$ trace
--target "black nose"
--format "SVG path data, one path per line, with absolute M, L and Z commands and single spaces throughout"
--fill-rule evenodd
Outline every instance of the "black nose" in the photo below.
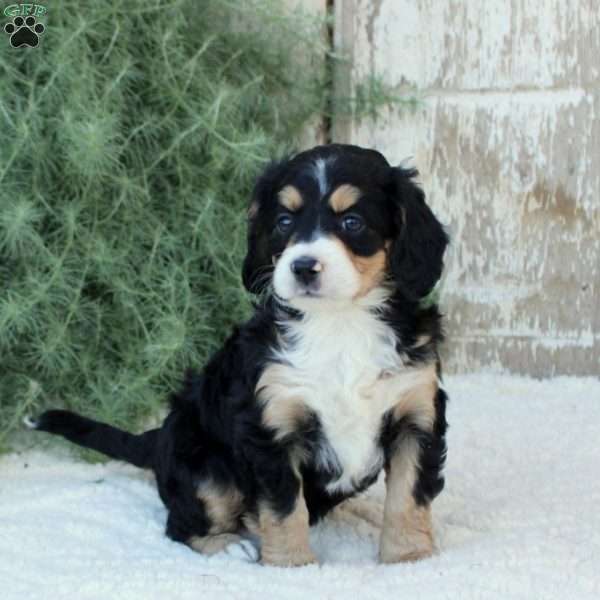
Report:
M 297 280 L 306 285 L 307 285 L 315 281 L 321 269 L 318 261 L 311 257 L 303 256 L 295 260 L 291 264 L 291 269 Z

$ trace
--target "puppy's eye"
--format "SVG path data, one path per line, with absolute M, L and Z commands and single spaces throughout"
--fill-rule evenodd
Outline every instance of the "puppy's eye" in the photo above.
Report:
M 365 226 L 364 220 L 359 216 L 354 214 L 350 214 L 343 217 L 341 223 L 342 229 L 349 233 L 357 233 L 363 230 Z
M 280 215 L 277 219 L 276 224 L 276 228 L 282 233 L 286 233 L 290 230 L 293 225 L 294 220 L 292 216 L 288 213 Z

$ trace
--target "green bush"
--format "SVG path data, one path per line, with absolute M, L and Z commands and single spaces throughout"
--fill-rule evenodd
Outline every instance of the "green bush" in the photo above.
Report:
M 67 0 L 50 4 L 44 35 L 37 49 L 12 49 L 5 39 L 0 56 L 0 429 L 4 435 L 17 426 L 23 413 L 51 405 L 72 407 L 125 426 L 156 410 L 189 365 L 201 365 L 231 327 L 248 313 L 248 299 L 241 286 L 239 272 L 244 247 L 244 212 L 254 176 L 269 157 L 290 149 L 307 119 L 325 106 L 327 93 L 318 23 L 305 19 L 285 17 L 264 2 L 228 2 L 223 0 L 127 2 L 115 0 L 84 4 Z
M 234 324 L 248 315 L 249 300 L 242 287 L 239 274 L 245 240 L 245 208 L 255 175 L 270 157 L 291 150 L 308 118 L 331 109 L 331 55 L 326 63 L 322 22 L 279 12 L 274 1 L 172 0 L 82 2 L 65 0 L 50 3 L 41 44 L 35 49 L 12 49 L 6 41 L 0 49 L 0 441 L 17 428 L 23 415 L 50 405 L 69 407 L 129 428 L 160 407 L 187 367 L 201 365 Z

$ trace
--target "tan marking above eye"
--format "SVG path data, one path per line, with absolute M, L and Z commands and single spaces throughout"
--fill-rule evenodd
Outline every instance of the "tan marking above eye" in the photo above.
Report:
M 329 203 L 334 212 L 341 213 L 354 205 L 361 198 L 361 190 L 350 184 L 342 184 L 332 193 L 329 199 Z
M 298 211 L 302 207 L 304 202 L 300 191 L 295 187 L 291 185 L 287 185 L 279 191 L 278 196 L 280 204 L 290 211 L 293 212 Z

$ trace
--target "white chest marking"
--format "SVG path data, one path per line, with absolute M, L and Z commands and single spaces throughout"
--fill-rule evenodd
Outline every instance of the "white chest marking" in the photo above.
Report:
M 341 477 L 328 485 L 328 491 L 338 490 L 349 491 L 363 478 L 382 466 L 383 457 L 377 443 L 383 415 L 398 402 L 402 395 L 423 381 L 424 376 L 421 370 L 405 368 L 396 350 L 396 338 L 391 328 L 375 316 L 368 306 L 351 305 L 342 309 L 306 313 L 301 321 L 291 323 L 286 329 L 281 351 L 275 357 L 281 361 L 280 380 L 285 382 L 274 401 L 286 402 L 286 398 L 301 399 L 319 418 L 328 443 L 319 452 L 316 460 L 323 468 L 341 466 L 343 470 Z

